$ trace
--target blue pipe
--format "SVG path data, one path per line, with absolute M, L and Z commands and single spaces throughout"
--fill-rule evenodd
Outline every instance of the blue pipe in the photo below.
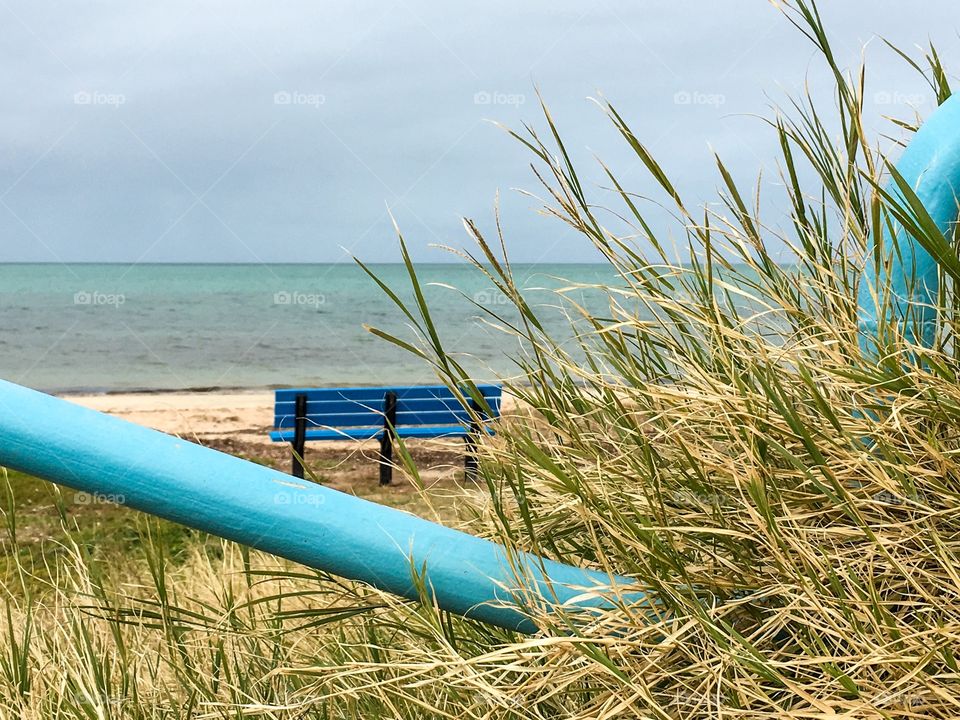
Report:
M 893 235 L 880 228 L 874 228 L 874 242 L 882 236 L 881 263 L 879 268 L 870 256 L 867 260 L 858 296 L 858 315 L 861 348 L 866 356 L 873 357 L 883 342 L 879 335 L 881 328 L 893 322 L 900 324 L 903 335 L 907 341 L 927 347 L 934 345 L 939 285 L 938 266 L 934 258 L 900 227 L 896 225 L 897 229 Z M 960 185 L 960 96 L 954 95 L 947 99 L 920 127 L 896 164 L 897 170 L 914 191 L 939 229 L 948 237 L 958 219 L 958 201 Z M 903 196 L 893 182 L 888 191 L 894 199 L 906 206 Z
M 532 633 L 537 629 L 526 610 L 562 603 L 585 608 L 610 606 L 610 597 L 633 581 L 521 553 L 510 554 L 500 545 L 267 468 L 0 380 L 0 465 L 93 494 L 109 495 L 124 505 L 283 557 L 322 571 L 371 584 L 380 589 L 414 600 L 421 598 L 414 581 L 414 568 L 440 608 L 511 630 Z M 632 602 L 644 597 L 635 591 L 629 597 Z

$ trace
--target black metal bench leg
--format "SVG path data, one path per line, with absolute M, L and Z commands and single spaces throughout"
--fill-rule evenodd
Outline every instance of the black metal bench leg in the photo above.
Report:
M 305 438 L 307 418 L 307 399 L 306 395 L 297 395 L 295 406 L 295 433 L 294 440 L 292 444 L 292 465 L 291 474 L 295 477 L 303 479 L 305 474 L 304 470 L 303 461 L 305 450 Z
M 397 411 L 397 396 L 395 392 L 389 390 L 384 396 L 384 428 L 380 438 L 380 473 L 379 482 L 380 486 L 391 485 L 393 464 L 392 460 Z
M 477 468 L 476 443 L 474 435 L 471 433 L 464 437 L 465 442 L 464 477 L 465 480 L 475 481 L 477 476 Z
M 475 481 L 477 476 L 477 454 L 476 452 L 479 435 L 482 430 L 480 423 L 475 419 L 471 419 L 468 432 L 465 438 L 464 480 Z M 478 415 L 482 415 L 482 411 L 474 400 L 470 399 L 470 408 Z
M 392 454 L 393 446 L 391 434 L 385 429 L 380 438 L 379 481 L 380 486 L 390 485 L 392 481 Z

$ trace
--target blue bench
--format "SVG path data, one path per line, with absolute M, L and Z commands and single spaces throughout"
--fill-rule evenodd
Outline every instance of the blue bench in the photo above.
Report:
M 464 438 L 466 444 L 465 471 L 466 477 L 473 477 L 476 471 L 475 446 L 477 435 L 482 432 L 493 433 L 486 421 L 499 417 L 502 387 L 498 385 L 476 385 L 483 403 L 464 393 L 469 409 L 445 386 L 435 386 L 281 389 L 276 391 L 274 429 L 270 435 L 273 442 L 289 442 L 292 446 L 292 475 L 304 478 L 303 460 L 306 442 L 332 440 L 380 440 L 380 485 L 391 483 L 393 442 L 397 438 Z

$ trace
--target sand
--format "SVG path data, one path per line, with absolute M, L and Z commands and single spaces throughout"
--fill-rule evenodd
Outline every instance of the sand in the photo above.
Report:
M 104 412 L 147 427 L 194 440 L 228 437 L 256 443 L 265 441 L 273 422 L 273 393 L 268 391 L 245 392 L 175 393 L 143 393 L 69 396 L 65 398 L 82 406 Z

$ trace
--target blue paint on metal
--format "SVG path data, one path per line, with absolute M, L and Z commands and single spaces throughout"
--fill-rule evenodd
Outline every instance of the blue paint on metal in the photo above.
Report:
M 878 268 L 872 258 L 868 258 L 859 291 L 858 306 L 861 348 L 868 357 L 876 354 L 879 327 L 892 321 L 901 324 L 901 332 L 908 341 L 928 347 L 932 346 L 935 338 L 937 297 L 939 289 L 938 267 L 934 258 L 900 227 L 893 236 L 884 228 L 881 255 L 885 262 Z M 940 230 L 949 237 L 958 218 L 958 199 L 960 187 L 960 97 L 952 96 L 935 111 L 918 130 L 896 164 L 897 169 L 916 194 Z M 890 194 L 905 204 L 899 190 L 891 183 Z M 881 316 L 887 322 L 879 323 Z M 875 230 L 875 238 L 881 235 Z
M 509 629 L 530 632 L 537 630 L 524 608 L 560 603 L 587 608 L 609 606 L 612 593 L 628 589 L 633 581 L 524 554 L 510 554 L 500 545 L 312 483 L 4 381 L 0 380 L 0 465 L 83 491 L 115 496 L 131 507 L 337 575 L 361 581 L 409 599 L 418 599 L 413 570 L 421 573 L 440 608 Z M 635 591 L 624 598 L 628 603 L 643 600 L 643 595 Z

